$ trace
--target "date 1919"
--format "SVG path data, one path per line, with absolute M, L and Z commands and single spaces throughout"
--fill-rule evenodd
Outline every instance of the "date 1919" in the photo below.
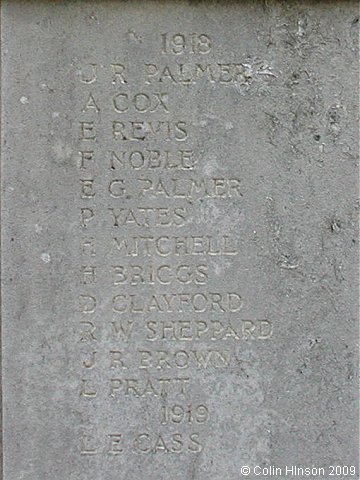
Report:
M 209 419 L 209 412 L 208 408 L 204 405 L 191 406 L 191 405 L 186 406 L 178 405 L 173 405 L 171 406 L 162 406 L 161 411 L 161 422 L 163 425 L 171 423 L 180 424 L 199 424 L 206 423 Z

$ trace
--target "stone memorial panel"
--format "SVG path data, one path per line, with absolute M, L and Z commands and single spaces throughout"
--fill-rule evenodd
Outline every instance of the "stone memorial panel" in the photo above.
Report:
M 200 480 L 358 478 L 357 293 L 358 221 L 358 2 L 352 1 L 43 1 L 6 0 L 1 5 L 2 39 L 2 296 L 3 480 Z

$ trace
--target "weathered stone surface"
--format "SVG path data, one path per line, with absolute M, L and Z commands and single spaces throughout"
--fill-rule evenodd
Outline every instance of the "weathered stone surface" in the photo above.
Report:
M 130 1 L 13 1 L 2 1 L 2 171 L 4 480 L 237 480 L 241 478 L 332 478 L 330 468 L 337 465 L 343 478 L 359 478 L 350 468 L 358 466 L 357 319 L 357 164 L 358 4 L 354 1 L 285 2 L 275 1 Z M 311 475 L 287 468 L 317 468 Z

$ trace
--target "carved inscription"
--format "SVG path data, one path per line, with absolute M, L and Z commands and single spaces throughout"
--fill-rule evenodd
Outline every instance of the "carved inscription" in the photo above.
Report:
M 89 62 L 80 65 L 75 76 L 82 100 L 74 121 L 77 129 L 78 147 L 75 157 L 78 173 L 78 187 L 74 203 L 78 216 L 80 236 L 78 246 L 81 262 L 78 274 L 77 310 L 79 314 L 78 341 L 81 351 L 78 392 L 84 411 L 94 402 L 110 405 L 114 412 L 113 429 L 103 436 L 87 425 L 79 438 L 79 454 L 86 456 L 102 455 L 115 456 L 131 452 L 142 454 L 199 454 L 206 446 L 208 427 L 215 415 L 205 396 L 194 395 L 196 372 L 223 371 L 238 365 L 237 347 L 247 342 L 267 342 L 273 335 L 273 319 L 249 314 L 253 298 L 247 298 L 238 283 L 224 281 L 241 253 L 241 238 L 220 225 L 210 225 L 211 218 L 206 216 L 208 205 L 226 212 L 235 207 L 240 213 L 245 206 L 246 189 L 242 178 L 221 167 L 218 173 L 206 174 L 208 161 L 196 141 L 196 130 L 190 118 L 183 118 L 176 106 L 174 88 L 190 88 L 198 84 L 222 86 L 250 83 L 252 73 L 244 62 L 215 62 L 216 41 L 205 32 L 191 33 L 163 32 L 158 37 L 158 50 L 145 64 L 129 64 L 121 59 L 107 65 Z M 153 412 L 157 427 L 142 422 L 137 432 L 124 430 L 119 406 L 126 402 L 154 405 Z M 193 214 L 202 207 L 205 213 L 205 227 L 193 223 Z M 218 261 L 227 266 L 220 275 L 217 269 Z M 245 275 L 237 263 L 236 276 Z M 226 158 L 218 158 L 218 164 L 226 166 Z

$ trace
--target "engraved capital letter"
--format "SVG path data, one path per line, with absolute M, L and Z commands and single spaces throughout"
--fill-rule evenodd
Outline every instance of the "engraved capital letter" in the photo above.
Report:
M 80 71 L 80 81 L 83 83 L 87 84 L 91 84 L 95 82 L 97 78 L 97 65 L 95 64 L 89 64 L 87 68 L 86 66 L 86 70 L 85 74 L 83 70 Z
M 86 237 L 82 238 L 80 242 L 81 244 L 81 252 L 84 256 L 85 255 L 95 256 L 96 252 L 95 244 L 95 240 L 93 237 L 89 237 L 85 238 Z
M 80 451 L 81 455 L 93 455 L 97 453 L 97 449 L 93 446 L 91 440 L 93 439 L 88 435 L 84 434 L 81 438 L 80 445 Z
M 97 396 L 97 392 L 91 388 L 86 385 L 90 382 L 88 380 L 84 379 L 81 381 L 81 385 L 80 396 L 93 398 Z
M 83 366 L 88 369 L 89 369 L 94 367 L 96 362 L 96 353 L 97 353 L 96 351 L 92 353 L 90 359 L 83 362 Z
M 79 151 L 80 156 L 80 168 L 82 169 L 86 169 L 86 165 L 89 160 L 89 162 L 92 161 L 93 163 L 94 159 L 93 156 L 94 152 L 92 151 Z
M 85 105 L 83 109 L 82 108 L 82 112 L 86 112 L 89 109 L 93 109 L 97 112 L 101 111 L 97 104 L 93 95 L 90 93 Z
M 85 325 L 87 325 L 87 330 L 83 330 L 81 333 L 81 336 L 80 341 L 95 341 L 97 340 L 94 334 L 95 330 L 96 332 L 96 327 L 94 323 L 90 321 L 81 321 L 80 324 Z
M 111 64 L 111 65 L 113 72 L 113 78 L 112 83 L 114 84 L 118 83 L 122 84 L 126 84 L 128 82 L 127 81 L 124 75 L 125 71 L 125 66 L 121 64 Z
M 87 227 L 87 225 L 94 217 L 94 213 L 93 209 L 89 208 L 82 208 L 81 211 L 81 224 L 83 227 Z
M 89 284 L 96 283 L 96 267 L 94 266 L 82 266 L 81 271 L 81 276 L 82 278 L 81 283 L 85 284 Z
M 110 434 L 108 435 L 109 439 L 109 454 L 115 455 L 120 453 L 124 450 L 123 449 L 121 445 L 122 441 L 122 434 Z
M 266 339 L 271 337 L 272 335 L 273 328 L 271 323 L 267 320 L 262 320 L 260 321 L 259 334 L 259 338 L 262 339 Z
M 95 311 L 96 305 L 96 301 L 95 297 L 88 295 L 80 295 L 79 298 L 80 307 L 80 311 L 83 313 L 92 313 Z

